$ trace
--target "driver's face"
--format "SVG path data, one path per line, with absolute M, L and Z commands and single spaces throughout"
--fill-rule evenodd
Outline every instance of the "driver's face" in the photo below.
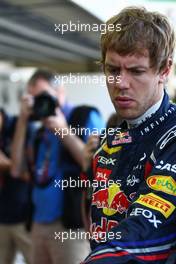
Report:
M 111 50 L 107 50 L 105 61 L 104 69 L 106 77 L 108 90 L 111 100 L 117 112 L 122 118 L 127 119 L 134 119 L 140 116 L 144 113 L 161 98 L 163 88 L 162 77 L 160 73 L 158 73 L 151 68 L 148 53 L 148 51 L 145 51 L 145 55 L 129 55 L 121 56 L 116 52 Z M 120 82 L 109 82 L 107 78 L 112 75 L 113 76 L 120 75 Z

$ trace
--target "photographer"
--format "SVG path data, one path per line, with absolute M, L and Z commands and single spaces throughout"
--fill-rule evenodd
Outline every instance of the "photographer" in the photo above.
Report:
M 68 151 L 77 166 L 82 166 L 82 152 L 84 145 L 83 141 L 75 135 L 69 133 L 61 134 L 55 133 L 56 129 L 60 131 L 69 131 L 68 121 L 74 109 L 66 100 L 66 92 L 64 87 L 54 85 L 54 75 L 48 71 L 42 70 L 37 70 L 28 82 L 28 94 L 24 96 L 22 100 L 20 117 L 19 117 L 15 134 L 12 155 L 12 174 L 17 178 L 22 168 L 22 158 L 24 151 L 24 143 L 27 124 L 30 119 L 39 119 L 43 125 L 39 129 L 35 130 L 31 137 L 28 149 L 28 160 L 34 185 L 32 193 L 33 211 L 32 243 L 33 249 L 32 264 L 38 264 L 43 263 L 48 264 L 63 263 L 67 264 L 72 263 L 78 263 L 82 257 L 86 255 L 88 251 L 88 246 L 86 241 L 80 240 L 73 241 L 68 239 L 63 243 L 59 240 L 54 240 L 54 234 L 68 231 L 64 226 L 62 221 L 64 201 L 64 194 L 63 189 L 59 186 L 55 187 L 55 183 L 63 180 L 64 167 L 69 167 L 70 163 L 65 164 L 62 158 L 64 149 Z M 96 127 L 96 122 L 99 117 L 96 113 L 97 117 L 91 125 Z

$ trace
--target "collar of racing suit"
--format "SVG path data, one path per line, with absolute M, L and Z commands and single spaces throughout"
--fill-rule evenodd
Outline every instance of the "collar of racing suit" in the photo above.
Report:
M 137 125 L 138 126 L 132 127 L 132 125 L 129 129 L 127 122 L 125 120 L 120 126 L 120 127 L 115 128 L 113 133 L 107 137 L 107 143 L 108 147 L 114 147 L 118 145 L 129 144 L 135 144 L 135 142 L 140 140 L 144 137 L 150 137 L 151 132 L 155 129 L 155 134 L 156 133 L 162 129 L 162 126 L 165 126 L 165 122 L 168 118 L 175 119 L 175 115 L 172 114 L 176 111 L 176 106 L 169 101 L 169 97 L 165 90 L 164 93 L 162 102 L 159 101 L 155 107 L 154 114 L 152 109 L 151 114 L 146 116 L 144 121 Z M 172 121 L 169 122 L 172 124 Z M 158 108 L 157 110 L 155 109 Z

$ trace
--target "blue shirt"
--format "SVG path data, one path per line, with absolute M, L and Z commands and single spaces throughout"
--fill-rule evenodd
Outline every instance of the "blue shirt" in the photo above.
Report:
M 43 141 L 39 145 L 37 158 L 35 166 L 35 181 L 42 184 L 42 181 L 46 181 L 51 179 L 51 182 L 47 185 L 43 187 L 40 187 L 37 185 L 34 186 L 32 195 L 32 199 L 34 206 L 34 214 L 33 218 L 35 222 L 44 222 L 44 223 L 53 221 L 62 215 L 63 191 L 59 188 L 54 186 L 54 180 L 61 180 L 62 178 L 61 166 L 59 166 L 60 146 L 61 142 L 54 134 L 53 132 L 46 129 L 44 133 Z
M 58 218 L 62 216 L 63 212 L 63 190 L 57 185 L 55 188 L 55 181 L 61 181 L 63 177 L 63 172 L 66 166 L 69 170 L 73 167 L 69 162 L 63 163 L 61 158 L 63 149 L 62 144 L 57 135 L 56 137 L 53 132 L 45 128 L 40 143 L 38 147 L 37 156 L 35 162 L 35 167 L 34 174 L 35 182 L 40 184 L 35 184 L 32 195 L 32 199 L 34 206 L 34 211 L 33 220 L 38 223 L 49 223 L 54 221 Z M 89 116 L 86 125 L 91 131 L 95 128 L 101 129 L 104 125 L 100 114 L 95 111 L 92 111 Z M 62 109 L 68 121 L 68 119 L 72 109 L 69 105 L 64 105 L 66 106 Z M 42 187 L 38 185 L 44 183 L 45 183 L 49 181 L 49 184 L 46 184 Z M 89 135 L 86 135 L 84 140 L 86 141 Z
M 51 180 L 49 184 L 41 187 L 35 183 L 32 194 L 32 199 L 34 207 L 33 220 L 38 223 L 49 223 L 54 221 L 58 218 L 62 216 L 63 210 L 63 190 L 57 186 L 55 188 L 55 179 L 58 183 L 59 179 L 61 181 L 63 176 L 62 167 L 59 163 L 61 152 L 61 142 L 58 137 L 51 131 L 47 129 L 44 129 L 38 148 L 37 154 L 35 162 L 34 177 L 34 182 L 41 183 Z M 71 111 L 72 107 L 66 104 L 62 110 L 67 119 Z M 35 135 L 34 138 L 35 141 Z

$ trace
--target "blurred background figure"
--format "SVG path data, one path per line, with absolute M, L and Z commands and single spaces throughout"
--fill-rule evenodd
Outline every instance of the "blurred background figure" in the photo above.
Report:
M 77 108 L 70 105 L 66 99 L 66 92 L 64 87 L 54 85 L 54 76 L 52 72 L 44 70 L 37 70 L 29 80 L 27 88 L 28 94 L 22 98 L 21 110 L 14 139 L 12 155 L 13 162 L 12 167 L 12 172 L 15 178 L 21 173 L 24 151 L 24 145 L 27 125 L 31 119 L 36 120 L 40 120 L 41 124 L 40 128 L 34 130 L 32 137 L 28 146 L 28 163 L 31 170 L 31 177 L 33 184 L 32 196 L 33 210 L 32 221 L 33 219 L 32 232 L 32 264 L 41 264 L 39 263 L 53 264 L 61 262 L 65 264 L 74 263 L 79 263 L 89 251 L 89 247 L 85 239 L 76 239 L 72 240 L 68 238 L 64 242 L 54 239 L 54 234 L 60 232 L 68 232 L 68 228 L 76 228 L 80 226 L 80 223 L 72 223 L 80 210 L 80 202 L 76 197 L 77 191 L 71 189 L 69 193 L 61 188 L 61 186 L 55 186 L 55 182 L 59 182 L 70 177 L 78 178 L 79 174 L 73 175 L 73 169 L 79 170 L 82 165 L 82 152 L 84 145 L 82 138 L 70 133 L 69 129 L 69 125 L 73 123 L 76 127 L 80 126 L 81 119 L 87 118 L 82 121 L 82 125 L 87 126 L 91 129 L 98 127 L 102 128 L 103 122 L 99 113 L 96 109 L 88 107 Z M 55 128 L 67 131 L 66 135 L 55 135 Z M 66 213 L 67 217 L 69 212 L 73 212 L 70 215 L 71 227 L 65 222 L 69 218 L 62 218 Z M 73 200 L 78 203 L 74 212 L 73 207 Z M 72 194 L 72 199 L 69 198 Z
M 18 251 L 22 253 L 27 264 L 31 263 L 30 259 L 31 255 L 31 242 L 30 235 L 26 229 L 26 223 L 28 215 L 29 197 L 29 192 L 30 188 L 28 182 L 27 174 L 20 175 L 20 178 L 16 179 L 13 178 L 10 172 L 11 165 L 10 148 L 11 150 L 12 139 L 15 128 L 16 121 L 16 117 L 10 116 L 1 109 L 0 112 L 0 263 L 5 264 L 10 264 L 14 263 L 15 257 Z

